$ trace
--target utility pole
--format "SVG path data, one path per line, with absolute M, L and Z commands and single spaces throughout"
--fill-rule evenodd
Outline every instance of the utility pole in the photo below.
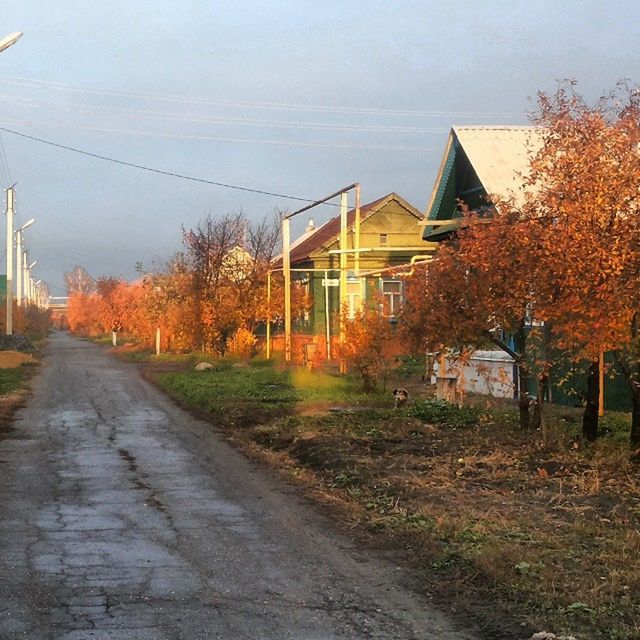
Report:
M 344 313 L 347 300 L 347 220 L 348 209 L 347 192 L 340 193 L 340 241 L 339 245 L 340 249 L 339 260 L 340 275 L 339 280 L 339 297 L 340 331 L 339 341 L 341 345 L 344 345 L 345 339 L 345 318 Z M 343 356 L 340 357 L 340 373 L 346 373 L 346 363 Z
M 267 304 L 266 339 L 266 358 L 269 359 L 271 358 L 271 273 L 270 269 L 267 273 Z
M 12 335 L 13 331 L 13 235 L 14 197 L 13 185 L 6 190 L 7 203 L 6 248 L 6 335 Z
M 355 276 L 359 278 L 360 260 L 360 234 L 361 212 L 360 210 L 361 206 L 361 193 L 360 184 L 356 182 L 355 189 L 355 204 L 354 237 L 354 256 L 355 260 L 354 265 Z
M 23 294 L 23 278 L 24 274 L 23 263 L 22 238 L 22 231 L 19 230 L 15 233 L 16 239 L 16 299 L 18 307 L 22 306 Z
M 21 296 L 17 298 L 17 302 L 18 306 L 23 306 L 24 301 L 26 296 L 26 288 L 28 276 L 27 264 L 28 258 L 26 250 L 22 250 L 22 281 L 23 285 L 21 293 Z
M 346 193 L 355 188 L 356 184 L 354 183 L 324 198 L 317 200 L 306 206 L 282 217 L 283 257 L 283 270 L 285 293 L 285 361 L 291 361 L 291 306 L 290 292 L 291 280 L 290 255 L 290 236 L 289 221 L 292 217 L 309 210 L 338 196 L 344 194 L 346 208 Z
M 284 299 L 285 311 L 284 315 L 285 325 L 285 362 L 291 361 L 291 329 L 292 325 L 291 312 L 291 281 L 290 258 L 290 222 L 289 217 L 283 217 L 282 222 L 283 254 Z
M 355 189 L 355 205 L 354 236 L 354 275 L 358 280 L 360 308 L 362 308 L 365 300 L 366 288 L 364 281 L 361 281 L 360 276 L 360 237 L 361 215 L 361 191 L 360 184 L 356 182 Z

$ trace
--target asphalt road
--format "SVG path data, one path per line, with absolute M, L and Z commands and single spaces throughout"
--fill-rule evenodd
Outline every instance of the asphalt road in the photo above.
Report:
M 362 550 L 290 487 L 249 462 L 214 433 L 212 428 L 183 412 L 142 379 L 134 366 L 117 361 L 101 348 L 61 333 L 53 334 L 29 404 L 18 412 L 13 430 L 0 436 L 0 639 L 130 640 L 266 639 L 327 640 L 352 638 L 461 640 L 474 638 L 471 633 L 456 631 L 448 619 L 402 587 L 402 570 Z

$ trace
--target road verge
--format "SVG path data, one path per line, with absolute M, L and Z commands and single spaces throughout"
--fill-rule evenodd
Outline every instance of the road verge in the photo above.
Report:
M 637 470 L 628 459 L 628 452 L 616 441 L 615 418 L 611 422 L 612 437 L 588 448 L 574 448 L 575 414 L 568 410 L 559 421 L 565 423 L 552 450 L 540 450 L 538 434 L 517 430 L 515 416 L 507 411 L 457 408 L 428 399 L 394 411 L 390 394 L 361 394 L 356 381 L 324 373 L 279 368 L 265 362 L 216 362 L 208 371 L 196 372 L 185 359 L 178 363 L 167 360 L 144 364 L 146 376 L 181 404 L 215 425 L 230 441 L 250 455 L 267 463 L 305 488 L 317 500 L 329 506 L 341 522 L 359 536 L 410 565 L 414 585 L 463 621 L 479 624 L 487 638 L 525 638 L 541 628 L 597 640 L 637 638 L 640 615 L 640 568 L 629 560 L 640 552 L 640 488 Z

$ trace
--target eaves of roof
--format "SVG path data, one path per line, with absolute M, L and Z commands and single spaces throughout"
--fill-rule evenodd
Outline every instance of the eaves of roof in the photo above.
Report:
M 451 223 L 451 224 L 432 227 L 427 226 L 423 235 L 423 240 L 431 242 L 439 242 L 446 239 L 455 231 L 462 226 L 458 223 Z

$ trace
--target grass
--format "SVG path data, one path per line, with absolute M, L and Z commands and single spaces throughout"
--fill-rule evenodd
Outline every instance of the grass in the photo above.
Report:
M 541 450 L 539 434 L 517 429 L 517 409 L 507 403 L 489 408 L 478 399 L 473 406 L 459 408 L 429 397 L 423 387 L 412 388 L 413 403 L 401 410 L 393 410 L 390 392 L 363 394 L 356 379 L 302 369 L 287 369 L 259 360 L 249 363 L 217 360 L 213 369 L 203 372 L 191 371 L 194 360 L 165 358 L 152 363 L 158 384 L 179 401 L 201 413 L 232 435 L 237 444 L 261 455 L 338 506 L 354 528 L 409 560 L 418 580 L 447 605 L 452 605 L 481 621 L 489 639 L 507 631 L 513 637 L 526 637 L 525 630 L 550 629 L 584 639 L 627 640 L 640 637 L 640 475 L 629 459 L 624 439 L 628 436 L 629 418 L 624 414 L 608 414 L 602 421 L 603 440 L 588 446 L 575 441 L 580 427 L 580 412 L 555 406 L 549 413 L 556 438 L 553 450 Z M 407 387 L 415 365 L 404 362 L 389 380 Z
M 22 388 L 26 379 L 26 371 L 23 367 L 18 368 L 0 369 L 0 395 L 6 395 L 14 391 L 16 391 Z
M 256 366 L 244 368 L 227 361 L 221 361 L 215 368 L 201 372 L 193 371 L 171 371 L 158 374 L 157 383 L 171 395 L 193 409 L 214 414 L 220 423 L 230 427 L 245 426 L 270 420 L 289 413 L 297 398 L 295 390 L 289 384 L 287 374 L 263 367 Z
M 17 367 L 0 369 L 0 440 L 4 435 L 5 432 L 13 430 L 11 425 L 13 416 L 17 409 L 23 406 L 26 396 L 26 391 L 27 383 L 38 367 L 37 361 L 34 363 L 27 363 Z
M 329 373 L 311 372 L 306 369 L 288 369 L 274 367 L 269 361 L 257 359 L 247 365 L 243 361 L 225 360 L 216 360 L 213 368 L 202 372 L 193 371 L 193 365 L 206 358 L 194 358 L 190 356 L 154 357 L 150 360 L 156 364 L 189 365 L 189 370 L 182 369 L 159 372 L 156 379 L 159 385 L 171 395 L 189 407 L 202 411 L 218 414 L 221 421 L 233 427 L 238 412 L 246 414 L 252 424 L 269 421 L 275 417 L 309 409 L 316 410 L 323 407 L 346 405 L 379 407 L 389 403 L 385 393 L 368 394 L 361 391 L 359 382 L 352 378 Z

